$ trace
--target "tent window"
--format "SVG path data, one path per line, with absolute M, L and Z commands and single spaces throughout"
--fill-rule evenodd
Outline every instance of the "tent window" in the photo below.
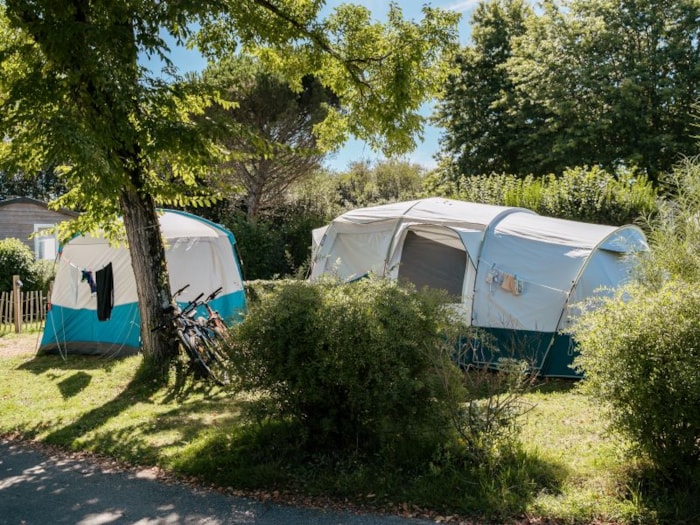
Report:
M 408 231 L 404 241 L 398 275 L 399 280 L 411 282 L 419 289 L 425 287 L 446 290 L 451 295 L 461 298 L 467 260 L 466 251 L 443 244 L 426 237 L 420 236 L 412 231 Z

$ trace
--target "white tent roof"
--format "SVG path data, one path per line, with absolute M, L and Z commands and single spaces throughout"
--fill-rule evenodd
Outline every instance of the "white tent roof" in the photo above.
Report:
M 478 270 L 474 284 L 474 320 L 486 326 L 505 325 L 528 329 L 555 329 L 559 323 L 559 315 L 593 254 L 599 250 L 614 252 L 613 260 L 601 265 L 601 257 L 596 257 L 597 275 L 593 282 L 608 286 L 616 284 L 628 269 L 626 265 L 614 261 L 623 254 L 647 249 L 643 233 L 634 226 L 617 227 L 592 224 L 541 216 L 523 208 L 495 206 L 437 198 L 431 198 L 348 211 L 314 233 L 315 251 L 311 279 L 331 271 L 343 279 L 351 279 L 368 272 L 395 277 L 397 265 L 401 264 L 401 247 L 407 228 L 438 242 L 444 236 L 453 245 L 456 238 L 440 234 L 437 230 L 446 227 L 460 238 L 471 264 Z M 516 276 L 527 289 L 528 300 L 498 291 L 486 282 L 490 271 Z
M 535 213 L 521 208 L 497 206 L 466 202 L 440 198 L 428 198 L 424 199 L 358 209 L 347 212 L 335 219 L 334 223 L 346 223 L 363 224 L 390 219 L 403 218 L 403 220 L 435 224 L 458 224 L 464 228 L 484 229 L 493 222 L 497 216 L 517 210 L 527 213 Z

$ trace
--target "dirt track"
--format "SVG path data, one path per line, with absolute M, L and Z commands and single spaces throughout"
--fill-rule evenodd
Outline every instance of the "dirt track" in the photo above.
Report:
M 0 336 L 0 358 L 5 357 L 12 357 L 22 355 L 31 355 L 36 353 L 36 348 L 41 334 L 39 333 L 16 334 L 12 333 Z

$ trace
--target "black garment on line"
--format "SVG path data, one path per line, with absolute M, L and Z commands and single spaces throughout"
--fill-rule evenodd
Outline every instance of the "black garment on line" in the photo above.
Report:
M 114 289 L 112 263 L 109 263 L 103 268 L 95 273 L 97 300 L 97 313 L 99 321 L 109 320 L 111 316 L 111 312 L 114 304 Z

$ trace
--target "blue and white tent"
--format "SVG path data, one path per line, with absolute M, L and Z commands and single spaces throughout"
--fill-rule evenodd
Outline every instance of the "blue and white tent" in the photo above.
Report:
M 140 318 L 135 281 L 129 250 L 124 246 L 112 246 L 105 237 L 88 235 L 76 237 L 61 247 L 57 262 L 57 272 L 51 295 L 51 302 L 39 351 L 46 352 L 103 354 L 112 356 L 138 353 L 140 346 Z M 165 241 L 167 263 L 172 290 L 190 285 L 177 300 L 187 302 L 201 293 L 208 294 L 223 286 L 221 293 L 211 304 L 229 322 L 235 321 L 246 308 L 244 289 L 233 234 L 221 226 L 188 213 L 176 211 L 163 211 L 159 217 L 161 233 Z M 113 306 L 109 320 L 98 320 L 95 280 L 96 273 L 111 264 L 113 280 Z
M 577 304 L 596 295 L 608 293 L 629 279 L 634 260 L 630 255 L 648 249 L 644 233 L 635 226 L 612 227 L 545 217 L 523 208 L 494 206 L 437 198 L 431 198 L 349 211 L 313 233 L 314 246 L 311 279 L 317 279 L 324 274 L 332 274 L 349 281 L 368 273 L 413 282 L 419 289 L 425 286 L 447 290 L 455 299 L 455 308 L 468 324 L 492 335 L 501 356 L 508 357 L 514 353 L 529 360 L 545 376 L 577 376 L 570 366 L 576 350 L 572 339 L 563 333 L 576 314 Z M 470 359 L 480 362 L 496 359 L 492 352 L 474 353 Z

